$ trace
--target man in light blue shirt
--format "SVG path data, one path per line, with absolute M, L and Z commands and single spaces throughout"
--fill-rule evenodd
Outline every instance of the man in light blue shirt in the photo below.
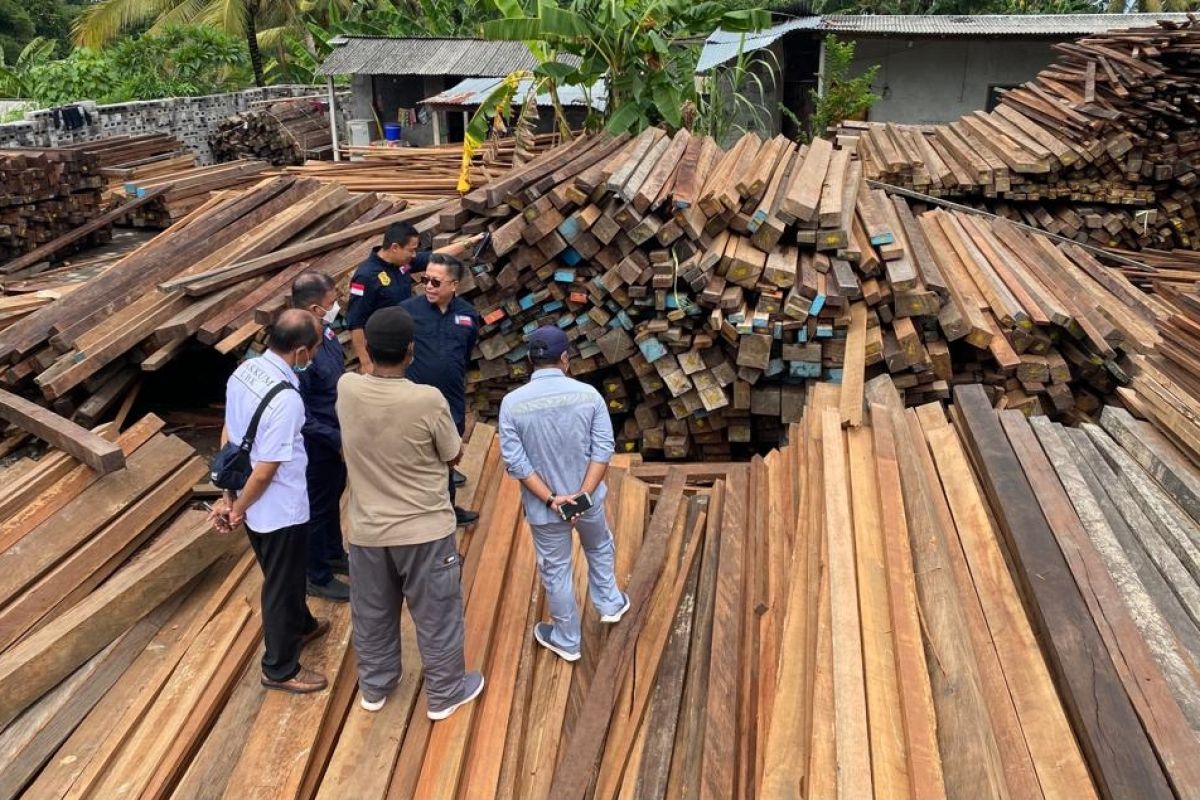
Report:
M 629 607 L 629 599 L 616 588 L 613 539 L 604 510 L 605 487 L 603 481 L 614 447 L 613 429 L 602 397 L 595 388 L 566 376 L 569 342 L 565 332 L 553 325 L 540 327 L 529 336 L 529 352 L 534 371 L 529 383 L 509 393 L 502 401 L 499 418 L 501 453 L 509 475 L 521 482 L 524 512 L 533 534 L 539 570 L 553 623 L 537 623 L 533 634 L 540 644 L 570 662 L 581 658 L 581 633 L 579 613 L 572 584 L 572 529 L 578 530 L 588 565 L 589 593 L 603 623 L 617 623 Z M 585 491 L 592 496 L 593 507 L 569 521 L 562 519 L 560 507 Z

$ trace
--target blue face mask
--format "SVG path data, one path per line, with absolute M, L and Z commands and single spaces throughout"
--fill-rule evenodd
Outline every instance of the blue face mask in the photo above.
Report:
M 302 365 L 295 363 L 292 365 L 292 369 L 296 374 L 301 374 L 307 371 L 311 365 L 311 356 L 309 361 Z

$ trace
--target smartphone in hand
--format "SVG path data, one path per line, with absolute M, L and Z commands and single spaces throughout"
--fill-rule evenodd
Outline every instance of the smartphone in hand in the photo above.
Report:
M 590 494 L 585 492 L 574 496 L 570 502 L 562 504 L 559 508 L 559 512 L 563 519 L 568 521 L 591 508 L 594 505 Z

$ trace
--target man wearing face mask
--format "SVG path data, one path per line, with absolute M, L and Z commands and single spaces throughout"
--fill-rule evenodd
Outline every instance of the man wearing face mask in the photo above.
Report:
M 436 387 L 448 403 L 452 418 L 460 435 L 464 432 L 466 407 L 465 382 L 472 351 L 478 335 L 479 319 L 475 306 L 455 295 L 465 268 L 457 258 L 435 253 L 428 259 L 423 293 L 400 304 L 413 318 L 415 325 L 415 354 L 406 374 L 410 381 Z M 457 523 L 461 526 L 470 525 L 478 519 L 478 513 L 454 506 Z M 453 505 L 455 495 L 454 470 L 450 469 L 450 498 Z
M 432 256 L 437 254 L 460 257 L 483 239 L 483 234 L 453 243 L 432 252 L 418 251 L 420 236 L 414 225 L 407 222 L 399 222 L 390 226 L 385 232 L 381 246 L 372 249 L 371 255 L 359 265 L 351 279 L 346 317 L 347 326 L 351 332 L 351 341 L 363 374 L 370 374 L 374 366 L 366 345 L 364 329 L 368 319 L 378 309 L 396 306 L 410 298 L 412 287 L 411 273 L 424 271 Z
M 299 374 L 299 388 L 306 414 L 303 435 L 308 461 L 306 478 L 310 508 L 307 554 L 307 594 L 339 602 L 349 602 L 349 586 L 334 577 L 334 573 L 347 574 L 348 569 L 341 524 L 340 502 L 346 486 L 346 467 L 342 457 L 341 433 L 336 413 L 337 385 L 344 371 L 344 351 L 332 326 L 340 309 L 335 283 L 328 275 L 318 272 L 304 272 L 295 279 L 292 286 L 292 307 L 310 311 L 321 331 L 321 339 L 310 366 Z
M 225 422 L 221 443 L 244 442 L 252 420 L 261 407 L 262 411 L 249 454 L 252 472 L 237 497 L 226 495 L 209 516 L 220 531 L 231 531 L 243 524 L 264 576 L 261 597 L 265 649 L 261 682 L 265 687 L 294 693 L 318 692 L 328 685 L 324 676 L 300 666 L 299 657 L 304 645 L 328 632 L 330 622 L 312 617 L 305 598 L 305 564 L 309 505 L 305 478 L 307 461 L 302 433 L 306 414 L 299 392 L 299 374 L 308 367 L 321 339 L 309 311 L 289 308 L 279 316 L 267 337 L 268 351 L 239 365 L 227 383 Z

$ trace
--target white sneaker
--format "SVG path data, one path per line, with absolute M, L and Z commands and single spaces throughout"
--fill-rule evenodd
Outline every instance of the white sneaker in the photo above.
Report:
M 466 672 L 465 681 L 467 690 L 463 699 L 445 709 L 437 710 L 429 709 L 426 714 L 430 720 L 436 721 L 443 720 L 451 715 L 460 707 L 476 699 L 483 690 L 485 682 L 483 675 L 478 671 Z
M 544 647 L 568 662 L 573 662 L 578 661 L 581 657 L 581 653 L 568 651 L 551 643 L 551 634 L 553 630 L 553 626 L 548 623 L 536 623 L 533 631 L 536 641 Z
M 600 615 L 600 623 L 613 624 L 618 623 L 629 609 L 631 604 L 628 595 L 623 594 L 624 600 L 624 604 L 619 610 L 612 614 Z
M 375 701 L 368 700 L 365 694 L 360 696 L 360 705 L 365 711 L 372 712 L 378 712 L 383 708 L 387 701 L 387 697 L 386 695 Z

